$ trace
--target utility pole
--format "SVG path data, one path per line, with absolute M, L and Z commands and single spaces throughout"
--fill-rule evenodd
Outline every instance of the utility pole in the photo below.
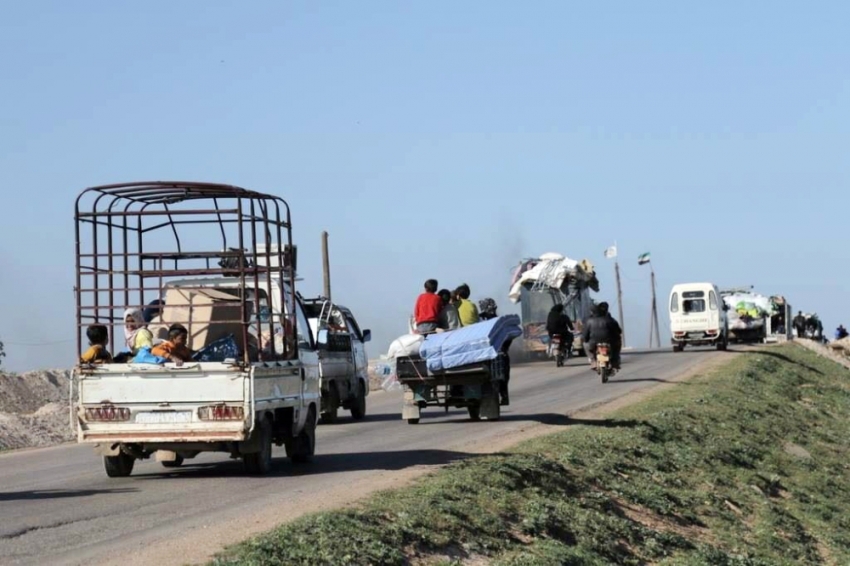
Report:
M 626 337 L 624 319 L 623 310 L 622 295 L 620 273 L 618 260 L 615 260 L 615 271 L 617 291 L 618 309 L 619 318 L 622 334 L 622 347 L 626 347 Z
M 614 259 L 615 275 L 617 291 L 618 311 L 620 324 L 622 332 L 622 347 L 626 346 L 625 330 L 623 310 L 622 297 L 621 283 L 618 259 L 618 248 L 615 240 L 615 244 L 604 251 L 604 256 L 609 259 Z
M 652 333 L 654 329 L 656 348 L 660 348 L 660 338 L 656 294 L 656 282 L 654 270 L 650 261 L 652 292 L 652 323 L 650 335 L 650 346 L 651 348 L 652 337 Z
M 328 238 L 328 231 L 322 231 L 322 248 L 323 270 L 324 296 L 330 301 L 331 297 L 330 270 Z

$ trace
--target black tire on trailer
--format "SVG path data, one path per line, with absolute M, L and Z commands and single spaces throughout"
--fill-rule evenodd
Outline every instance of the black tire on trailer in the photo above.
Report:
M 312 406 L 308 413 L 307 421 L 304 427 L 297 437 L 285 444 L 286 451 L 287 455 L 293 463 L 307 463 L 311 461 L 315 453 L 315 438 L 316 426 L 315 411 Z
M 108 477 L 112 478 L 127 477 L 131 475 L 134 467 L 135 458 L 121 451 L 117 456 L 104 456 L 103 461 L 105 470 Z
M 366 415 L 366 396 L 365 385 L 362 380 L 358 380 L 358 384 L 357 391 L 354 403 L 351 408 L 351 415 L 356 420 L 362 420 Z
M 468 413 L 471 421 L 481 421 L 480 412 L 480 405 L 475 404 L 467 406 Z
M 600 371 L 601 379 L 602 383 L 607 383 L 609 378 L 610 372 L 611 371 L 607 368 L 603 367 Z
M 260 451 L 256 453 L 245 454 L 242 456 L 244 470 L 250 474 L 264 475 L 270 472 L 273 466 L 272 457 L 272 427 L 269 419 L 263 418 L 258 424 L 254 434 L 260 435 Z

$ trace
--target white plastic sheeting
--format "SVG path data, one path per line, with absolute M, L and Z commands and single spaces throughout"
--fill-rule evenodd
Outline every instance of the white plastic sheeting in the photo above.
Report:
M 510 301 L 517 304 L 520 300 L 522 286 L 527 283 L 536 281 L 557 289 L 561 288 L 568 277 L 576 271 L 580 263 L 561 254 L 550 252 L 540 256 L 539 263 L 519 276 L 512 285 L 509 295 Z

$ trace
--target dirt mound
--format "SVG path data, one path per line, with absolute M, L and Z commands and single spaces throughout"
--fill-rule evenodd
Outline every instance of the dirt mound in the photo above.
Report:
M 73 440 L 74 435 L 69 423 L 68 394 L 70 375 L 66 370 L 50 370 L 18 374 L 0 373 L 0 449 L 9 449 L 47 446 Z

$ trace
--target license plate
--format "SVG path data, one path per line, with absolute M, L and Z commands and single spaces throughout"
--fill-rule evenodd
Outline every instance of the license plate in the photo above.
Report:
M 141 424 L 167 424 L 190 423 L 192 419 L 192 411 L 154 411 L 152 412 L 141 412 L 136 415 L 135 422 Z

